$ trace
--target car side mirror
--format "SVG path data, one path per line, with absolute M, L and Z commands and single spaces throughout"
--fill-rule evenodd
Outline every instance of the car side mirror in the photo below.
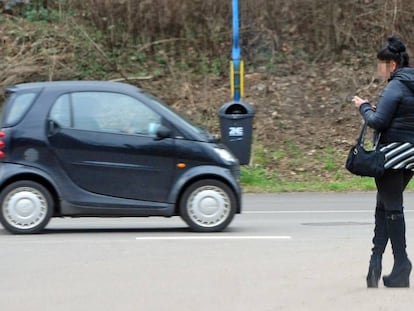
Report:
M 161 140 L 166 138 L 170 138 L 172 135 L 172 130 L 162 125 L 161 125 L 157 128 L 156 133 L 156 138 L 157 140 Z
M 49 119 L 48 122 L 48 135 L 51 136 L 57 133 L 60 128 L 60 125 L 55 121 L 51 119 Z

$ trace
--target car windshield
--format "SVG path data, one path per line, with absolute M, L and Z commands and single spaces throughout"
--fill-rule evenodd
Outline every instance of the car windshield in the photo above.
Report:
M 209 132 L 205 129 L 194 124 L 190 121 L 175 111 L 170 107 L 166 104 L 161 101 L 153 95 L 149 93 L 145 92 L 142 92 L 154 102 L 159 105 L 168 113 L 178 118 L 184 127 L 186 127 L 190 130 L 195 131 L 200 134 L 204 135 L 207 139 L 211 140 L 213 138 Z

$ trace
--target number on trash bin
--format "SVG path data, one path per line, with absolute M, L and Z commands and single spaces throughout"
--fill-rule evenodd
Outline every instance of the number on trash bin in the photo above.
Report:
M 243 127 L 230 127 L 229 130 L 229 136 L 243 136 L 244 131 Z

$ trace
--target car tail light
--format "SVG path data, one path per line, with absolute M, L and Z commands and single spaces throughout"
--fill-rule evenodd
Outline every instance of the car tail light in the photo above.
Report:
M 0 158 L 4 158 L 6 155 L 4 151 L 2 150 L 4 149 L 6 145 L 4 141 L 2 140 L 6 135 L 6 133 L 2 131 L 0 131 Z

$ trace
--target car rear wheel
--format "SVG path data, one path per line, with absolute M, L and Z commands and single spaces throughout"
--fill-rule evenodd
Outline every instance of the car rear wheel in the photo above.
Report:
M 1 208 L 0 213 L 0 221 L 2 224 L 9 232 L 17 234 L 27 234 L 40 232 L 48 224 L 53 212 L 53 200 L 48 190 L 38 183 L 30 181 L 18 181 L 7 186 L 0 194 L 0 204 Z
M 191 185 L 184 191 L 180 204 L 180 215 L 192 230 L 202 232 L 212 232 L 224 230 L 229 224 L 233 218 L 236 210 L 236 200 L 233 191 L 224 183 L 220 181 L 211 179 L 197 181 Z

